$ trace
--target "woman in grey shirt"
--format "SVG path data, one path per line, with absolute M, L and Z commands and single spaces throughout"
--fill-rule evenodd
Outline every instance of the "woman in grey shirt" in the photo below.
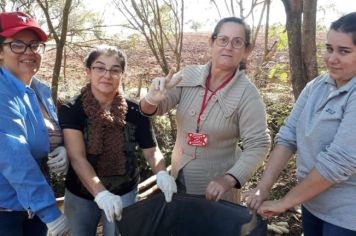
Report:
M 344 16 L 332 23 L 327 35 L 326 50 L 324 59 L 328 69 L 328 74 L 322 75 L 309 82 L 298 99 L 290 115 L 278 134 L 275 141 L 276 145 L 270 156 L 269 162 L 262 178 L 256 188 L 246 193 L 246 200 L 249 207 L 265 217 L 269 217 L 279 214 L 296 205 L 302 203 L 303 230 L 305 236 L 326 235 L 356 235 L 356 147 L 355 143 L 356 135 L 356 11 Z M 289 191 L 285 197 L 276 201 L 265 201 L 271 188 L 290 158 L 296 151 L 298 155 L 297 163 L 299 184 Z
M 154 79 L 147 95 L 140 103 L 142 112 L 148 115 L 162 115 L 172 109 L 177 108 L 176 116 L 177 124 L 177 136 L 172 155 L 172 176 L 177 179 L 179 192 L 184 192 L 191 194 L 205 195 L 206 199 L 217 201 L 222 199 L 234 202 L 240 202 L 239 188 L 248 181 L 254 172 L 262 163 L 270 149 L 270 138 L 268 134 L 265 107 L 261 97 L 257 89 L 245 74 L 245 61 L 252 49 L 251 44 L 251 33 L 249 27 L 242 19 L 235 17 L 228 17 L 220 20 L 216 26 L 209 40 L 211 59 L 206 65 L 195 65 L 187 66 L 174 76 L 170 74 L 165 78 L 158 78 Z

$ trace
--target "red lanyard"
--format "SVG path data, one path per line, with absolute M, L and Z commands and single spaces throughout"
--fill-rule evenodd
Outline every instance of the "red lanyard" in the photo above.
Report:
M 208 104 L 212 97 L 212 96 L 216 94 L 216 92 L 223 88 L 223 87 L 231 81 L 234 75 L 234 74 L 230 77 L 225 80 L 213 91 L 212 91 L 211 95 L 207 98 L 208 91 L 210 86 L 211 72 L 212 71 L 210 71 L 206 81 L 206 83 L 204 95 L 197 121 L 197 127 L 196 132 L 199 133 L 199 128 L 201 120 L 201 117 Z

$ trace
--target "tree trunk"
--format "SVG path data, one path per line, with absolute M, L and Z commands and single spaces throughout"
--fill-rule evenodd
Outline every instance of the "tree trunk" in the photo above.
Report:
M 64 47 L 63 58 L 63 81 L 66 81 L 66 75 L 67 59 L 67 49 L 68 48 Z
M 286 24 L 288 39 L 289 60 L 290 66 L 290 77 L 292 84 L 294 98 L 297 99 L 302 90 L 306 84 L 306 80 L 304 71 L 301 41 L 302 43 L 301 26 L 302 7 L 303 3 L 302 0 L 282 0 L 285 8 L 287 21 Z
M 57 103 L 58 91 L 58 86 L 62 60 L 64 45 L 65 47 L 67 33 L 68 29 L 68 25 L 70 10 L 71 10 L 72 0 L 65 0 L 62 13 L 63 17 L 62 18 L 62 24 L 60 37 L 56 31 L 50 16 L 50 3 L 46 0 L 36 0 L 43 12 L 46 17 L 48 27 L 56 43 L 56 56 L 53 70 L 52 75 L 52 82 L 51 86 L 52 90 L 52 97 L 55 104 Z
M 66 42 L 66 38 L 68 29 L 68 25 L 70 10 L 72 4 L 72 0 L 66 0 L 64 5 L 63 12 L 61 35 L 59 41 L 55 43 L 57 43 L 57 50 L 56 55 L 55 64 L 53 72 L 52 85 L 52 96 L 55 103 L 57 102 L 58 92 L 58 85 L 61 67 L 62 58 L 63 54 L 64 47 Z
M 252 41 L 252 48 L 254 48 L 256 43 L 257 38 L 258 36 L 262 21 L 265 10 L 268 3 L 267 1 L 269 1 L 267 0 L 265 1 L 264 1 L 262 10 L 261 12 L 259 21 L 254 33 Z
M 305 71 L 305 83 L 315 78 L 318 74 L 318 68 L 316 55 L 317 51 L 316 44 L 316 20 L 317 0 L 303 0 L 303 30 L 302 47 L 303 59 Z
M 266 15 L 265 30 L 264 47 L 264 58 L 266 58 L 268 53 L 268 45 L 269 29 L 269 25 L 270 9 L 270 0 L 266 0 Z

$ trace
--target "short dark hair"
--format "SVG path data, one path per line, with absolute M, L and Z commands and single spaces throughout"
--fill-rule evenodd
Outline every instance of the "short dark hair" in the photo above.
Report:
M 107 55 L 111 56 L 112 55 L 116 55 L 118 58 L 122 71 L 125 71 L 127 66 L 127 57 L 124 51 L 120 49 L 115 46 L 106 45 L 106 44 L 96 46 L 93 50 L 90 51 L 84 60 L 84 61 L 86 68 L 91 68 L 91 66 L 96 59 L 100 56 L 103 55 Z
M 352 36 L 352 40 L 354 45 L 356 45 L 356 12 L 352 12 L 350 13 L 345 15 L 341 17 L 337 20 L 331 23 L 330 30 L 334 30 L 340 32 L 346 33 L 350 33 Z
M 251 43 L 251 30 L 249 26 L 249 25 L 246 24 L 245 21 L 240 18 L 236 17 L 225 17 L 227 18 L 222 18 L 217 24 L 215 27 L 213 32 L 211 36 L 211 40 L 212 38 L 213 42 L 220 31 L 222 27 L 225 23 L 231 22 L 239 24 L 243 26 L 245 30 L 245 43 L 246 47 L 250 47 Z
M 225 17 L 227 18 L 222 18 L 217 24 L 215 27 L 213 32 L 211 36 L 213 43 L 219 33 L 221 29 L 224 24 L 230 22 L 239 24 L 243 26 L 245 31 L 245 44 L 246 48 L 252 47 L 251 46 L 251 30 L 249 26 L 243 19 L 236 17 Z M 246 61 L 244 60 L 242 60 L 239 65 L 239 69 L 242 70 L 246 69 Z

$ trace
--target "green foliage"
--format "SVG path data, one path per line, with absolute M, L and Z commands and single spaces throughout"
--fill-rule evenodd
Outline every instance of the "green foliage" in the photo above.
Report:
M 283 82 L 287 82 L 288 81 L 289 71 L 287 66 L 288 65 L 279 63 L 277 64 L 269 70 L 268 77 L 270 79 L 278 78 L 279 80 Z
M 202 28 L 203 24 L 201 22 L 195 21 L 190 21 L 191 25 L 190 28 L 196 32 Z
M 171 128 L 169 120 L 167 116 L 157 116 L 152 119 L 154 131 L 156 135 L 158 146 L 159 146 L 162 153 L 165 158 L 166 164 L 168 167 L 171 163 L 171 159 L 172 151 L 174 144 L 175 140 L 172 140 L 170 133 L 171 133 Z M 143 180 L 149 177 L 153 174 L 148 164 L 142 154 L 143 153 L 138 153 L 138 163 L 140 168 L 140 172 L 141 180 Z
M 159 12 L 160 14 L 160 18 L 163 29 L 166 29 L 167 32 L 171 31 L 168 29 L 173 29 L 172 24 L 174 24 L 175 23 L 171 20 L 173 19 L 171 16 L 172 13 L 171 10 L 167 4 L 163 4 L 160 8 Z
M 97 27 L 98 26 L 103 25 L 103 20 L 99 14 L 100 13 L 92 12 L 87 9 L 83 3 L 78 3 L 76 10 L 71 12 L 70 16 L 70 20 L 68 26 L 68 35 L 71 35 L 71 39 L 75 39 L 75 41 L 85 41 L 89 39 L 95 38 L 102 39 L 105 33 L 102 29 Z
M 267 120 L 268 128 L 269 128 L 272 140 L 273 140 L 275 136 L 278 132 L 281 126 L 283 125 L 284 121 L 290 113 L 293 105 L 289 103 L 282 103 L 284 102 L 276 103 L 271 103 L 273 102 L 266 104 L 267 116 Z
M 158 116 L 154 118 L 153 123 L 157 141 L 163 154 L 165 157 L 167 166 L 170 165 L 171 161 L 171 157 L 172 151 L 175 141 L 176 140 L 172 140 L 171 133 L 171 125 L 168 116 Z
M 324 61 L 323 54 L 324 54 L 326 49 L 325 46 L 325 42 L 318 42 L 316 43 L 317 53 L 317 58 L 318 70 L 318 74 L 323 74 L 327 72 L 327 70 L 326 65 Z
M 136 48 L 136 47 L 138 44 L 140 40 L 140 37 L 142 37 L 138 34 L 133 34 L 129 35 L 125 41 L 125 45 L 126 43 L 128 47 L 131 48 Z
M 65 175 L 61 174 L 51 174 L 50 176 L 51 184 L 53 187 L 53 188 L 55 195 L 56 198 L 64 196 L 64 192 L 65 186 L 64 181 L 65 183 Z
M 277 50 L 282 51 L 287 49 L 288 47 L 288 41 L 287 32 L 284 32 L 280 34 L 279 37 L 278 41 L 277 42 Z
M 317 32 L 326 32 L 327 31 L 327 27 L 324 25 L 322 24 L 325 22 L 317 22 L 316 29 Z
M 273 39 L 276 39 L 277 41 L 276 47 L 278 51 L 285 51 L 288 47 L 288 37 L 285 28 L 286 27 L 279 24 L 274 24 L 276 25 L 272 25 L 269 32 L 269 37 Z
M 297 178 L 295 178 L 297 169 L 296 166 L 296 156 L 293 156 L 288 162 L 287 166 L 282 172 L 282 173 L 279 178 L 278 181 L 276 181 L 271 190 L 268 199 L 271 200 L 276 200 L 280 199 L 286 195 L 296 184 L 297 186 Z

